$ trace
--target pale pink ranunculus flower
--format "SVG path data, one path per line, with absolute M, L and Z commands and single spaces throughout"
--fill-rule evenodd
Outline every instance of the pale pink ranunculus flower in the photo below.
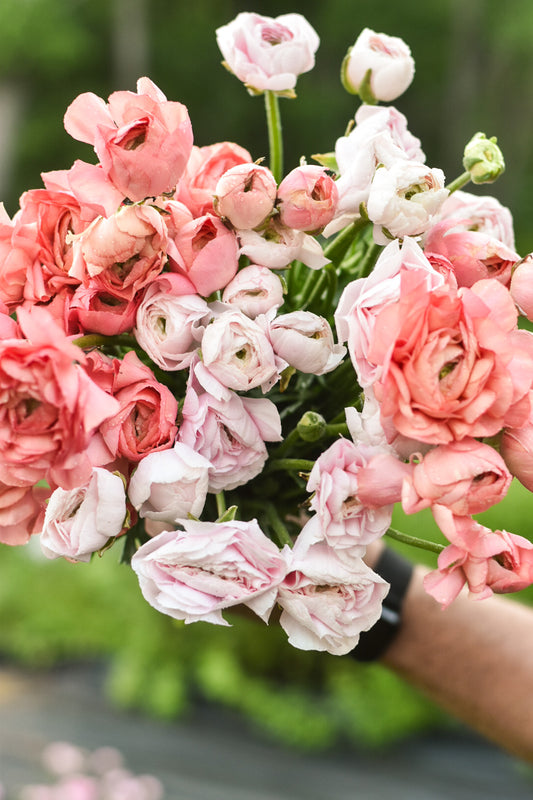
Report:
M 267 267 L 252 264 L 238 271 L 234 278 L 228 283 L 222 294 L 222 301 L 232 307 L 237 309 L 247 316 L 253 319 L 262 314 L 267 314 L 281 306 L 284 302 L 283 293 L 283 286 L 278 276 Z
M 278 380 L 281 372 L 288 364 L 277 356 L 266 330 L 266 324 L 259 324 L 262 317 L 252 320 L 240 311 L 234 309 L 222 312 L 205 328 L 201 343 L 202 361 L 211 374 L 225 386 L 236 391 L 245 391 L 261 386 L 265 392 Z
M 401 276 L 404 271 L 415 271 L 427 286 L 429 291 L 445 285 L 445 277 L 436 271 L 418 244 L 407 237 L 401 244 L 396 240 L 387 245 L 380 255 L 374 269 L 368 277 L 355 280 L 347 284 L 339 300 L 335 314 L 335 321 L 339 342 L 346 342 L 360 384 L 364 389 L 372 384 L 381 371 L 377 365 L 369 362 L 368 353 L 372 338 L 376 318 L 382 308 L 399 300 L 401 288 Z
M 482 512 L 499 502 L 506 495 L 512 477 L 499 453 L 493 447 L 474 439 L 466 438 L 461 441 L 435 447 L 418 459 L 403 486 L 402 507 L 406 513 L 411 514 L 437 504 L 446 506 L 456 515 L 465 516 Z
M 92 221 L 96 216 L 110 217 L 123 202 L 124 196 L 113 184 L 104 170 L 101 164 L 93 164 L 77 159 L 69 169 L 58 170 L 42 173 L 43 183 L 48 191 L 57 192 L 63 192 L 71 195 L 76 200 L 88 222 Z
M 40 536 L 41 548 L 45 556 L 52 559 L 62 557 L 76 561 L 88 562 L 92 554 L 106 545 L 108 540 L 119 535 L 123 529 L 126 517 L 126 499 L 124 483 L 122 476 L 97 467 L 93 471 L 90 481 L 85 485 L 68 491 L 58 488 L 52 494 L 47 504 L 43 526 Z
M 333 218 L 337 209 L 338 199 L 338 190 L 335 182 L 323 167 L 316 165 L 309 165 L 305 164 L 295 168 L 285 176 L 278 188 L 278 198 L 277 207 L 282 224 L 288 227 L 311 233 L 319 233 Z
M 448 190 L 444 186 L 444 175 L 441 169 L 430 168 L 423 164 L 406 160 L 396 162 L 389 168 L 384 166 L 377 169 L 370 185 L 366 208 L 369 219 L 375 224 L 373 233 L 375 242 L 382 245 L 387 244 L 391 238 L 402 238 L 406 236 L 420 236 L 426 232 L 448 194 Z
M 216 185 L 214 195 L 214 207 L 217 214 L 226 219 L 237 229 L 253 229 L 264 223 L 273 211 L 277 193 L 277 186 L 275 178 L 268 168 L 254 163 L 235 165 L 223 174 Z
M 32 535 L 41 530 L 45 507 L 45 502 L 50 493 L 47 488 L 35 486 L 12 486 L 0 484 L 0 543 L 10 545 L 19 545 L 26 544 Z
M 343 655 L 354 649 L 358 642 L 361 632 L 370 629 L 380 617 L 383 600 L 388 592 L 390 586 L 368 567 L 360 557 L 347 562 L 341 561 L 336 550 L 323 543 L 308 545 L 306 527 L 316 524 L 313 517 L 302 530 L 292 551 L 292 561 L 289 572 L 279 587 L 277 602 L 282 608 L 280 624 L 288 635 L 289 644 L 299 649 L 325 651 L 335 655 Z
M 238 232 L 240 247 L 240 254 L 245 255 L 254 263 L 273 269 L 284 269 L 296 259 L 312 269 L 319 269 L 329 263 L 329 259 L 325 256 L 321 245 L 318 239 L 304 232 L 285 227 L 274 217 L 262 231 L 250 230 L 242 230 Z
M 209 308 L 204 298 L 196 294 L 193 286 L 185 276 L 175 273 L 163 273 L 147 288 L 137 310 L 134 332 L 137 342 L 157 366 L 164 370 L 176 370 L 188 368 L 198 348 L 206 325 L 211 316 Z
M 119 404 L 90 378 L 84 368 L 86 364 L 83 352 L 69 341 L 45 308 L 35 306 L 29 311 L 19 308 L 18 317 L 21 333 L 26 338 L 4 338 L 0 343 L 0 395 L 8 399 L 0 407 L 0 481 L 9 485 L 28 486 L 44 479 L 50 484 L 69 489 L 86 482 L 91 475 L 91 464 L 87 454 L 87 448 L 94 433 L 104 421 L 116 413 Z
M 229 625 L 221 614 L 224 610 L 240 604 L 246 605 L 266 621 L 276 601 L 277 588 L 287 573 L 290 549 L 286 548 L 282 551 L 262 532 L 256 520 L 246 522 L 237 520 L 221 523 L 181 520 L 183 530 L 162 532 L 142 546 L 133 556 L 131 564 L 138 577 L 141 590 L 147 602 L 160 612 L 189 623 L 201 620 L 221 625 Z
M 216 186 L 222 175 L 230 169 L 237 165 L 251 163 L 252 158 L 248 150 L 233 142 L 224 141 L 200 147 L 194 145 L 185 171 L 178 185 L 175 195 L 175 199 L 183 203 L 191 212 L 194 217 L 215 213 L 214 208 L 214 199 Z
M 248 89 L 254 94 L 266 91 L 292 95 L 298 76 L 312 69 L 315 62 L 315 53 L 319 45 L 319 36 L 309 23 L 301 14 L 291 13 L 272 18 L 249 12 L 241 12 L 228 24 L 217 29 L 216 34 L 218 45 L 225 60 L 225 64 Z
M 390 525 L 394 503 L 401 499 L 403 479 L 409 474 L 411 467 L 398 460 L 388 449 L 353 442 L 347 439 L 340 438 L 327 448 L 315 462 L 308 479 L 307 491 L 313 493 L 309 505 L 316 513 L 320 523 L 317 530 L 330 547 L 334 548 L 342 559 L 362 556 L 368 544 L 384 535 Z
M 223 289 L 236 274 L 238 267 L 239 248 L 235 233 L 224 225 L 220 218 L 212 214 L 206 214 L 185 224 L 177 231 L 174 241 L 180 256 L 180 261 L 170 261 L 171 270 L 184 274 L 192 282 L 198 294 L 208 298 L 213 292 Z
M 138 464 L 130 479 L 128 486 L 128 496 L 133 506 L 139 513 L 140 517 L 175 524 L 182 518 L 187 518 L 189 514 L 195 517 L 201 516 L 208 490 L 209 472 L 211 465 L 208 460 L 188 446 L 177 441 L 171 449 L 148 454 Z
M 275 353 L 294 368 L 305 373 L 320 375 L 330 372 L 338 366 L 346 353 L 346 349 L 343 345 L 335 344 L 330 325 L 325 318 L 308 311 L 297 311 L 277 316 L 269 323 L 269 335 Z
M 507 428 L 502 431 L 500 442 L 500 452 L 504 460 L 507 467 L 513 476 L 529 490 L 533 492 L 533 423 L 530 418 L 526 424 L 518 428 Z
M 24 301 L 28 290 L 28 283 L 34 270 L 41 276 L 40 263 L 38 258 L 40 251 L 38 240 L 38 234 L 33 223 L 20 224 L 17 220 L 17 215 L 11 220 L 3 204 L 0 202 L 0 301 L 13 310 Z M 41 287 L 41 296 L 38 300 L 46 298 L 44 283 Z
M 504 531 L 493 531 L 468 516 L 457 516 L 443 506 L 436 506 L 433 511 L 437 523 L 450 543 L 438 556 L 438 568 L 424 577 L 424 589 L 444 608 L 450 605 L 464 587 L 468 588 L 471 597 L 481 600 L 490 597 L 494 592 L 518 591 L 533 583 L 533 544 L 523 537 Z
M 353 46 L 349 49 L 342 66 L 342 77 L 344 86 L 353 93 L 360 93 L 363 101 L 367 103 L 379 101 L 391 102 L 401 95 L 409 86 L 413 80 L 415 67 L 409 46 L 400 38 L 364 28 Z
M 471 289 L 464 288 L 456 292 L 449 288 L 429 291 L 426 283 L 419 273 L 404 271 L 401 276 L 401 291 L 398 301 L 384 306 L 374 320 L 368 359 L 382 370 L 373 387 L 381 406 L 382 420 L 389 419 L 394 429 L 405 436 L 431 444 L 444 444 L 470 437 L 494 436 L 504 427 L 521 427 L 530 415 L 530 392 L 533 375 L 532 339 L 530 334 L 516 329 L 516 312 L 508 290 L 495 280 L 480 281 Z
M 509 288 L 514 301 L 521 314 L 531 321 L 533 318 L 533 254 L 529 254 L 513 266 L 511 279 Z
M 209 479 L 209 491 L 213 493 L 233 489 L 246 483 L 261 472 L 268 457 L 265 441 L 281 441 L 281 423 L 277 407 L 267 398 L 254 398 L 238 395 L 202 373 L 201 364 L 191 369 L 191 377 L 186 393 L 177 440 L 183 442 L 202 455 L 214 466 Z M 209 390 L 205 389 L 196 378 L 197 372 L 208 385 Z
M 93 145 L 104 172 L 123 196 L 134 202 L 173 191 L 184 170 L 192 148 L 193 138 L 192 128 L 187 109 L 183 104 L 167 100 L 165 96 L 151 80 L 143 76 L 137 83 L 137 92 L 119 91 L 110 94 L 107 104 L 93 93 L 83 93 L 74 100 L 65 113 L 64 122 L 67 132 L 76 139 Z
M 511 249 L 515 251 L 515 240 L 512 215 L 509 209 L 501 204 L 495 197 L 488 195 L 477 195 L 460 190 L 450 194 L 441 207 L 438 217 L 438 221 L 449 220 L 455 220 L 462 223 L 466 222 L 471 230 L 480 232 L 498 240 Z

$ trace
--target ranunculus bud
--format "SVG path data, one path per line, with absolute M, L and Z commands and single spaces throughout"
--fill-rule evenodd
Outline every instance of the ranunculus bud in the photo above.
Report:
M 301 418 L 297 425 L 297 430 L 298 434 L 303 441 L 310 442 L 315 442 L 322 438 L 326 430 L 327 425 L 326 421 L 322 415 L 316 412 L 311 411 L 307 411 Z
M 491 137 L 489 140 L 484 133 L 477 132 L 466 146 L 464 151 L 463 164 L 465 170 L 470 173 L 471 181 L 476 184 L 492 183 L 505 171 L 505 164 L 502 152 L 498 146 L 496 137 Z
M 308 311 L 297 311 L 276 317 L 270 325 L 269 332 L 273 348 L 277 355 L 299 371 L 310 374 L 320 375 L 325 374 L 335 369 L 346 353 L 346 348 L 342 345 L 334 343 L 333 335 L 329 323 L 325 318 Z
M 255 228 L 266 220 L 273 210 L 277 192 L 277 186 L 275 178 L 268 168 L 252 163 L 247 164 L 240 164 L 230 169 L 222 175 L 217 184 L 215 191 L 214 205 L 216 213 L 225 218 L 236 228 L 245 230 Z
M 253 264 L 240 270 L 225 288 L 222 295 L 222 301 L 241 311 L 245 315 L 254 320 L 259 314 L 265 314 L 273 308 L 277 308 L 283 304 L 283 286 L 279 277 L 267 267 Z
M 513 300 L 522 314 L 530 320 L 533 320 L 533 253 L 526 256 L 514 266 L 510 284 L 510 290 Z
M 341 69 L 341 80 L 346 90 L 353 94 L 359 94 L 364 103 L 373 104 L 379 101 L 390 102 L 402 94 L 409 87 L 414 75 L 414 62 L 409 47 L 401 38 L 390 36 L 365 28 L 345 57 Z
M 335 182 L 323 167 L 316 165 L 302 165 L 292 170 L 283 180 L 278 188 L 279 211 L 281 222 L 288 227 L 309 232 L 319 232 L 333 219 L 338 203 L 338 192 Z

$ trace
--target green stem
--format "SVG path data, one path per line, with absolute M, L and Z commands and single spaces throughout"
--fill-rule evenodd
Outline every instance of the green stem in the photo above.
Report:
M 292 539 L 285 525 L 279 516 L 276 509 L 272 503 L 267 503 L 265 509 L 268 521 L 274 532 L 278 540 L 280 546 L 288 545 L 292 548 L 293 543 Z
M 342 436 L 349 437 L 350 435 L 348 427 L 346 423 L 341 423 L 337 424 L 328 424 L 325 431 L 326 435 L 331 436 Z
M 281 120 L 278 95 L 271 91 L 265 91 L 265 105 L 269 140 L 270 162 L 270 169 L 278 185 L 281 181 L 283 176 L 283 145 Z
M 458 190 L 463 188 L 471 179 L 470 172 L 466 171 L 449 184 L 446 188 L 447 188 L 450 194 Z
M 282 458 L 269 461 L 264 471 L 273 471 L 286 470 L 304 472 L 310 472 L 314 465 L 314 461 L 306 459 L 286 458 Z
M 335 264 L 339 264 L 358 234 L 366 227 L 370 224 L 369 219 L 361 217 L 339 232 L 333 241 L 328 244 L 324 249 L 324 253 L 325 257 Z
M 72 340 L 72 343 L 83 349 L 88 349 L 108 345 L 122 345 L 134 347 L 136 345 L 136 341 L 135 337 L 129 334 L 120 334 L 116 336 L 105 336 L 101 334 L 93 333 L 91 334 L 87 334 Z
M 432 552 L 438 554 L 444 550 L 444 545 L 440 544 L 417 537 L 403 533 L 392 528 L 389 528 L 386 535 L 393 539 L 402 543 Z
M 373 242 L 369 247 L 359 265 L 358 276 L 363 278 L 368 276 L 372 270 L 376 262 L 379 255 L 384 247 Z
M 218 517 L 222 517 L 225 513 L 227 509 L 224 493 L 223 490 L 215 495 L 216 499 L 217 513 Z

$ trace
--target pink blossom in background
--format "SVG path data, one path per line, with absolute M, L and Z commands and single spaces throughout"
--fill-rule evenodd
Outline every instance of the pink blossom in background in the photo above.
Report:
M 58 488 L 52 494 L 47 504 L 43 526 L 40 537 L 41 548 L 45 556 L 52 559 L 62 557 L 78 561 L 88 562 L 92 554 L 105 546 L 108 540 L 119 535 L 123 528 L 126 518 L 126 497 L 123 477 L 105 469 L 95 468 L 87 485 L 68 491 Z
M 296 311 L 288 314 L 279 315 L 270 322 L 269 329 L 269 334 L 275 353 L 294 368 L 302 372 L 318 375 L 325 374 L 335 369 L 345 356 L 346 349 L 343 345 L 335 344 L 330 325 L 326 319 L 310 312 L 304 311 Z
M 277 185 L 274 177 L 268 168 L 255 164 L 240 164 L 227 170 L 220 178 L 215 188 L 214 197 L 214 207 L 217 214 L 226 219 L 237 229 L 250 229 L 263 224 L 273 211 L 277 192 Z
M 278 189 L 278 210 L 282 224 L 290 228 L 316 233 L 322 230 L 334 217 L 338 202 L 338 190 L 334 181 L 323 167 L 316 165 L 302 165 L 289 172 L 281 182 Z
M 268 268 L 253 264 L 238 271 L 234 278 L 225 286 L 222 296 L 222 301 L 245 314 L 252 319 L 261 314 L 268 314 L 272 309 L 276 309 L 283 304 L 283 287 L 279 277 Z
M 288 635 L 289 644 L 299 649 L 326 651 L 334 655 L 343 655 L 349 652 L 357 645 L 361 632 L 373 626 L 381 615 L 382 602 L 389 590 L 389 585 L 360 559 L 356 558 L 347 563 L 341 561 L 336 550 L 324 544 L 313 544 L 309 546 L 305 543 L 306 531 L 305 526 L 293 547 L 290 569 L 279 588 L 277 600 L 282 609 L 280 624 Z
M 182 518 L 187 518 L 189 514 L 198 518 L 202 512 L 206 500 L 211 464 L 207 459 L 181 442 L 176 442 L 171 449 L 148 454 L 138 464 L 128 484 L 128 496 L 141 518 L 147 518 L 175 524 Z
M 134 202 L 173 191 L 184 170 L 191 151 L 193 140 L 192 128 L 186 107 L 181 103 L 169 101 L 153 82 L 144 76 L 137 81 L 137 93 L 126 91 L 117 91 L 110 95 L 107 103 L 92 93 L 85 93 L 78 96 L 66 111 L 64 121 L 67 132 L 76 139 L 93 145 L 104 172 L 123 196 Z
M 413 80 L 415 67 L 410 48 L 401 38 L 382 34 L 365 27 L 358 37 L 355 43 L 349 50 L 343 64 L 343 84 L 353 93 L 362 92 L 363 102 L 370 102 L 370 95 L 377 101 L 389 102 L 397 98 L 406 90 Z M 370 69 L 370 76 L 366 76 Z
M 484 511 L 504 498 L 511 482 L 511 475 L 499 453 L 493 447 L 473 439 L 466 438 L 461 441 L 445 445 L 440 445 L 426 453 L 415 465 L 403 486 L 402 505 L 405 512 L 411 514 L 436 504 L 443 505 L 459 516 L 466 516 Z
M 245 604 L 266 622 L 276 600 L 277 588 L 287 573 L 290 549 L 279 550 L 275 544 L 263 534 L 255 520 L 218 523 L 182 520 L 183 530 L 162 532 L 141 547 L 133 556 L 132 567 L 137 574 L 143 596 L 156 610 L 189 623 L 202 620 L 221 625 L 228 625 L 221 612 L 238 604 Z
M 252 163 L 252 157 L 248 151 L 236 143 L 224 141 L 201 147 L 193 146 L 185 171 L 178 185 L 175 195 L 175 199 L 183 203 L 190 211 L 194 217 L 215 213 L 214 204 L 215 191 L 219 180 L 223 174 L 235 166 Z
M 283 93 L 292 92 L 299 75 L 312 69 L 315 62 L 315 53 L 319 45 L 319 38 L 314 29 L 302 15 L 295 13 L 286 14 L 273 18 L 254 13 L 242 12 L 233 21 L 216 30 L 217 42 L 225 60 L 225 64 L 252 93 L 268 91 Z
M 170 268 L 185 275 L 194 286 L 196 291 L 204 297 L 209 297 L 213 292 L 224 288 L 235 275 L 238 268 L 238 241 L 233 231 L 229 230 L 218 217 L 212 214 L 207 214 L 181 226 L 176 235 L 174 241 L 183 263 L 171 263 Z

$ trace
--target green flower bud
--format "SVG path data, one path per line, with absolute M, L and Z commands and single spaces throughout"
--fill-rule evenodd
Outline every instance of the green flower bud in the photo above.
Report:
M 502 152 L 498 146 L 496 137 L 491 137 L 489 140 L 484 133 L 477 132 L 465 148 L 463 162 L 464 169 L 469 172 L 472 182 L 476 184 L 490 183 L 494 181 L 502 174 L 505 169 L 505 164 Z
M 301 439 L 307 442 L 314 442 L 319 440 L 325 434 L 327 425 L 326 421 L 318 412 L 308 411 L 301 418 L 297 425 L 297 431 Z

